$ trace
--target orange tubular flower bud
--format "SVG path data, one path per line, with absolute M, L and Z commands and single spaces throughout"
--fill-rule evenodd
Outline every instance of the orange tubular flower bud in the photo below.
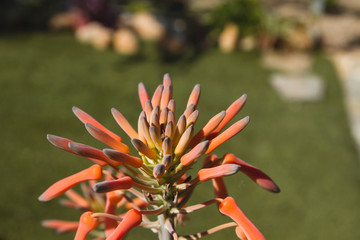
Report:
M 97 183 L 93 186 L 94 191 L 98 193 L 102 193 L 109 192 L 122 189 L 128 189 L 132 187 L 133 185 L 133 181 L 131 177 L 127 176 L 126 176 L 119 179 L 106 181 L 101 182 Z
M 217 136 L 220 132 L 236 115 L 242 108 L 246 102 L 247 96 L 248 95 L 244 94 L 242 96 L 231 104 L 226 111 L 226 114 L 224 118 L 214 131 L 209 135 L 208 139 L 211 139 Z
M 99 220 L 96 218 L 94 218 L 91 216 L 93 213 L 89 211 L 84 213 L 83 213 L 80 218 L 80 222 L 75 236 L 74 240 L 86 240 L 87 235 L 98 226 Z
M 204 138 L 208 136 L 219 124 L 223 119 L 225 116 L 225 111 L 221 111 L 221 112 L 217 114 L 209 120 L 206 124 L 193 138 L 190 144 L 190 147 L 194 147 L 197 144 Z
M 133 228 L 141 224 L 142 220 L 142 216 L 140 212 L 134 209 L 130 209 L 126 214 L 123 219 L 117 227 L 107 239 L 108 240 L 120 240 Z
M 263 188 L 267 190 L 275 193 L 279 193 L 280 189 L 276 184 L 270 177 L 260 170 L 242 160 L 238 158 L 234 155 L 230 153 L 226 154 L 225 154 L 223 162 L 223 164 L 236 164 L 242 167 L 240 168 L 242 169 L 239 170 L 245 174 L 256 183 Z
M 194 129 L 193 125 L 190 125 L 185 131 L 182 135 L 179 141 L 178 142 L 177 146 L 175 147 L 174 154 L 178 156 L 182 155 L 182 154 L 185 150 L 191 140 L 193 133 Z
M 249 117 L 248 116 L 244 118 L 235 123 L 227 129 L 222 133 L 210 141 L 209 147 L 206 153 L 207 154 L 211 153 L 213 151 L 222 144 L 227 141 L 231 138 L 233 137 L 246 127 L 249 121 Z
M 238 225 L 244 233 L 248 240 L 265 240 L 265 238 L 261 233 L 245 215 L 238 206 L 235 201 L 232 197 L 227 197 L 220 203 L 219 207 L 219 211 L 223 214 L 233 219 Z
M 195 106 L 194 104 L 190 104 L 186 109 L 183 114 L 184 115 L 187 120 L 191 114 L 195 111 Z
M 236 173 L 240 170 L 241 167 L 239 165 L 233 164 L 228 164 L 226 165 L 222 165 L 210 168 L 206 168 L 202 169 L 198 172 L 198 177 L 200 181 L 205 181 L 215 178 L 217 178 L 232 175 Z
M 136 149 L 139 152 L 143 154 L 148 157 L 148 158 L 153 159 L 156 157 L 156 153 L 150 149 L 147 145 L 140 140 L 135 138 L 134 137 L 131 141 L 133 145 Z
M 65 233 L 73 231 L 76 231 L 79 225 L 79 222 L 68 221 L 56 220 L 45 220 L 41 223 L 43 227 L 45 227 L 50 228 L 56 230 L 56 233 Z
M 88 201 L 81 196 L 75 191 L 71 189 L 70 189 L 64 193 L 70 199 L 76 204 L 78 208 L 84 209 L 88 209 L 90 205 Z
M 103 149 L 103 151 L 107 157 L 108 156 L 111 159 L 115 161 L 121 162 L 121 163 L 130 165 L 136 168 L 138 168 L 142 166 L 143 164 L 142 159 L 141 159 L 137 157 L 131 156 L 122 152 L 116 150 L 110 149 Z
M 108 164 L 109 160 L 104 153 L 100 150 L 87 145 L 82 144 L 74 142 L 69 142 L 69 148 L 75 153 L 81 156 L 85 157 L 89 159 L 95 163 L 100 165 L 101 166 L 105 166 Z
M 93 137 L 107 145 L 117 150 L 122 152 L 127 153 L 129 152 L 129 147 L 123 143 L 113 138 L 109 135 L 100 129 L 92 125 L 93 124 L 86 123 L 85 126 L 88 131 Z
M 39 198 L 40 201 L 48 201 L 53 199 L 61 195 L 76 185 L 82 182 L 89 180 L 98 180 L 102 178 L 103 176 L 102 172 L 102 168 L 98 165 L 94 165 L 82 171 L 63 179 L 55 183 L 46 190 Z
M 159 124 L 160 122 L 160 127 L 163 128 L 164 128 L 165 124 L 166 126 L 168 114 L 169 111 L 167 107 L 166 107 L 162 109 L 160 115 Z
M 154 126 L 150 126 L 149 129 L 150 136 L 155 145 L 156 148 L 161 151 L 162 149 L 162 140 L 160 134 L 160 133 L 157 127 Z
M 161 83 L 156 89 L 152 97 L 151 102 L 151 103 L 153 107 L 157 106 L 161 106 L 160 105 L 161 96 L 163 91 L 163 86 Z
M 118 124 L 123 130 L 130 138 L 138 138 L 138 134 L 137 133 L 131 125 L 127 120 L 117 109 L 113 108 L 112 107 L 111 111 L 114 118 Z
M 190 95 L 187 103 L 187 107 L 192 104 L 195 104 L 193 105 L 197 106 L 200 96 L 201 92 L 201 89 L 200 84 L 196 84 L 193 89 Z
M 187 119 L 187 126 L 189 126 L 191 124 L 195 125 L 195 124 L 197 121 L 199 115 L 199 111 L 198 110 L 194 110 L 196 111 L 193 111 Z
M 175 113 L 176 107 L 175 100 L 173 99 L 171 99 L 168 104 L 168 108 L 170 112 L 171 110 L 174 114 Z
M 141 81 L 138 85 L 138 93 L 141 105 L 143 110 L 145 111 L 145 104 L 148 99 L 149 101 L 149 97 L 146 89 L 144 84 Z
M 172 89 L 170 85 L 166 85 L 168 86 L 164 86 L 164 89 L 162 93 L 160 105 L 160 110 L 161 110 L 166 107 L 167 107 L 169 102 L 171 98 L 171 95 Z
M 164 75 L 163 80 L 163 84 L 164 88 L 167 87 L 169 87 L 169 89 L 170 95 L 169 93 L 170 100 L 170 102 L 173 97 L 173 87 L 171 78 L 169 74 L 167 73 L 165 74 Z
M 180 162 L 181 160 L 181 164 L 185 166 L 190 165 L 193 163 L 200 157 L 205 153 L 209 146 L 209 141 L 204 141 L 195 146 L 193 149 L 181 157 Z
M 73 107 L 72 109 L 77 118 L 85 124 L 88 123 L 94 126 L 104 132 L 111 137 L 117 141 L 122 142 L 122 141 L 121 137 L 120 137 L 109 130 L 101 124 L 88 114 L 80 109 L 76 107 Z

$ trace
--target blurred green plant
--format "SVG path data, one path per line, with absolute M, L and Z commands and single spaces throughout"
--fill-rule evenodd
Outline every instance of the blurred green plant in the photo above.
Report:
M 232 0 L 226 2 L 222 4 L 212 12 L 211 17 L 211 26 L 216 29 L 223 29 L 226 24 L 230 22 L 234 23 L 238 26 L 240 34 L 245 35 L 252 35 L 257 33 L 261 30 L 262 26 L 263 19 L 266 14 L 264 9 L 260 1 L 256 0 Z

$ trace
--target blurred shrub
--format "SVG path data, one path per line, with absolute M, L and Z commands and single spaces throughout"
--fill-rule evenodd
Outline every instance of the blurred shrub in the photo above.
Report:
M 222 4 L 212 12 L 211 17 L 211 24 L 214 28 L 219 29 L 223 29 L 227 23 L 232 22 L 238 26 L 239 30 L 242 35 L 252 35 L 260 31 L 262 24 L 263 16 L 265 16 L 265 12 L 259 0 L 232 0 Z

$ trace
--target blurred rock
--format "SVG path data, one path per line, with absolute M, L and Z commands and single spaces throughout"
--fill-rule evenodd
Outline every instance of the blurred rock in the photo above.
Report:
M 219 37 L 219 39 L 218 41 L 220 50 L 226 53 L 228 53 L 234 51 L 236 47 L 238 39 L 238 28 L 236 24 L 232 23 L 228 23 L 224 28 Z
M 312 61 L 309 55 L 304 53 L 283 53 L 267 52 L 263 55 L 262 62 L 265 67 L 284 72 L 299 73 L 303 72 L 307 72 L 310 68 L 312 64 Z
M 131 25 L 144 40 L 152 41 L 156 41 L 160 39 L 164 34 L 165 32 L 165 28 L 152 14 L 145 12 L 142 12 L 134 14 L 131 20 Z
M 96 49 L 101 50 L 106 49 L 110 45 L 112 38 L 112 30 L 103 26 L 100 24 L 96 22 L 91 22 L 77 29 L 75 33 L 76 37 L 79 41 L 84 43 L 88 43 L 94 46 Z
M 74 26 L 75 18 L 74 12 L 68 11 L 70 12 L 65 12 L 59 13 L 51 17 L 49 21 L 49 27 L 53 30 L 57 30 L 55 31 L 66 29 L 70 29 Z
M 287 74 L 277 73 L 272 75 L 270 80 L 271 84 L 274 88 L 285 100 L 292 101 L 301 101 L 305 102 L 312 101 L 318 101 L 323 99 L 325 91 L 325 85 L 322 79 L 317 76 L 310 74 Z
M 245 51 L 250 51 L 254 49 L 255 49 L 256 45 L 256 41 L 254 36 L 247 36 L 243 38 L 242 38 L 240 42 L 240 48 Z
M 319 27 L 323 42 L 326 47 L 335 48 L 347 48 L 350 44 L 354 43 L 360 39 L 360 18 L 356 17 L 356 15 L 325 15 L 319 19 Z
M 138 40 L 135 34 L 131 29 L 125 28 L 120 28 L 114 33 L 113 40 L 113 45 L 115 50 L 119 53 L 127 55 L 132 55 L 137 53 L 139 49 L 139 45 Z
M 309 50 L 313 47 L 314 43 L 314 41 L 311 37 L 308 31 L 305 27 L 297 27 L 299 28 L 294 28 L 289 31 L 286 37 L 285 41 L 290 45 L 291 49 L 302 50 Z

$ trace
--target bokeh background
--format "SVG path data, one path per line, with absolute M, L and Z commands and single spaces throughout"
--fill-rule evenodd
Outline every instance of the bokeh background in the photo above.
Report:
M 202 85 L 202 93 L 198 107 L 200 114 L 196 131 L 215 114 L 223 110 L 244 93 L 248 94 L 248 101 L 236 120 L 248 115 L 252 118 L 246 129 L 214 152 L 219 155 L 231 152 L 270 175 L 281 188 L 281 193 L 275 194 L 264 191 L 242 174 L 237 174 L 226 179 L 229 193 L 236 199 L 240 207 L 268 239 L 284 240 L 327 239 L 360 239 L 360 177 L 359 173 L 360 119 L 360 18 L 360 3 L 356 0 L 312 0 L 284 1 L 278 0 L 198 1 L 80 1 L 6 0 L 0 2 L 0 74 L 1 154 L 0 181 L 0 240 L 35 239 L 71 239 L 74 234 L 56 235 L 53 231 L 41 227 L 40 220 L 53 218 L 77 221 L 81 213 L 61 207 L 57 199 L 47 203 L 38 202 L 37 198 L 49 185 L 90 165 L 88 161 L 55 148 L 46 139 L 47 132 L 101 148 L 105 147 L 94 140 L 70 111 L 74 105 L 86 111 L 114 132 L 125 135 L 112 118 L 109 108 L 116 107 L 135 125 L 141 108 L 137 95 L 137 83 L 143 81 L 151 94 L 161 82 L 164 73 L 171 73 L 178 112 L 185 108 L 188 96 L 196 82 Z M 228 220 L 213 206 L 190 215 L 191 220 L 178 230 L 185 234 L 198 233 Z M 211 199 L 213 195 L 210 183 L 203 183 L 195 193 L 190 203 L 198 203 Z M 151 232 L 136 228 L 125 239 L 157 239 Z M 204 238 L 209 239 L 237 239 L 232 228 Z

